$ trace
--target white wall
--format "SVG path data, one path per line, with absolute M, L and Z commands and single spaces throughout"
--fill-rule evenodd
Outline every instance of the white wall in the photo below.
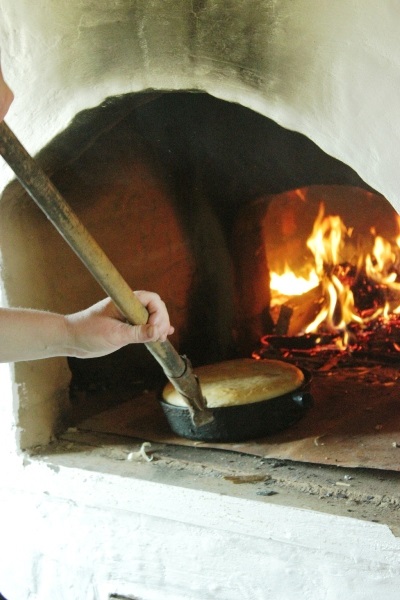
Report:
M 383 525 L 231 496 L 158 483 L 155 475 L 148 474 L 152 482 L 127 476 L 110 475 L 61 466 L 32 463 L 26 466 L 22 478 L 18 467 L 2 475 L 3 488 L 0 492 L 0 528 L 2 535 L 0 578 L 2 593 L 11 600 L 108 600 L 112 593 L 142 600 L 324 600 L 347 598 L 354 600 L 397 599 L 400 582 L 399 540 Z
M 324 150 L 353 167 L 362 178 L 388 198 L 396 208 L 400 208 L 400 194 L 397 173 L 397 152 L 400 142 L 400 118 L 397 106 L 397 94 L 400 83 L 400 43 L 398 33 L 398 2 L 394 0 L 317 0 L 250 0 L 238 3 L 233 0 L 207 0 L 197 10 L 195 2 L 170 0 L 110 2 L 99 0 L 90 2 L 55 0 L 0 0 L 1 19 L 0 30 L 4 70 L 17 97 L 8 121 L 32 153 L 65 127 L 78 110 L 96 105 L 109 95 L 150 88 L 167 89 L 201 89 L 224 99 L 240 103 L 272 118 L 282 125 L 306 134 Z

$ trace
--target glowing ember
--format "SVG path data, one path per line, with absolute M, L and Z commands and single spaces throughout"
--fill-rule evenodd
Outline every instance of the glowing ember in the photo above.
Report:
M 344 260 L 346 246 L 353 234 L 353 230 L 346 227 L 339 216 L 326 216 L 323 203 L 321 204 L 312 232 L 307 241 L 307 247 L 312 253 L 314 264 L 309 265 L 307 277 L 298 276 L 286 265 L 283 273 L 270 272 L 271 307 L 291 304 L 289 300 L 315 289 L 318 294 L 318 302 L 313 301 L 317 310 L 308 323 L 302 323 L 302 334 L 322 332 L 345 332 L 356 324 L 361 328 L 375 319 L 380 318 L 388 321 L 392 315 L 400 314 L 400 218 L 397 218 L 398 234 L 393 242 L 380 237 L 372 228 L 373 246 L 369 254 L 358 257 L 358 264 L 352 265 Z M 360 302 L 357 307 L 355 295 Z M 347 340 L 345 334 L 341 339 Z

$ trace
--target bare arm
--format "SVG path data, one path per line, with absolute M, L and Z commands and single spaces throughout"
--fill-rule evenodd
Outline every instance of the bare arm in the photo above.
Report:
M 55 313 L 25 309 L 0 308 L 0 362 L 15 362 L 61 356 L 71 356 L 83 358 L 91 358 L 109 354 L 128 344 L 156 341 L 163 341 L 175 330 L 170 324 L 167 310 L 164 303 L 157 294 L 145 291 L 134 292 L 150 313 L 147 325 L 137 326 L 129 325 L 111 300 L 107 298 L 84 310 L 70 315 L 63 315 Z

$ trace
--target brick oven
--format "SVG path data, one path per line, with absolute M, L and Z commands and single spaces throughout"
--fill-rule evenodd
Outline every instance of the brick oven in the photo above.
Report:
M 317 215 L 321 199 L 332 214 L 340 213 L 348 226 L 395 239 L 399 201 L 396 150 L 399 139 L 398 115 L 392 99 L 398 78 L 398 44 L 393 21 L 394 3 L 387 1 L 378 10 L 372 2 L 321 2 L 311 10 L 304 0 L 290 3 L 260 0 L 236 5 L 226 0 L 190 3 L 123 1 L 111 6 L 99 0 L 89 5 L 4 0 L 1 28 L 3 70 L 17 96 L 7 122 L 39 162 L 131 287 L 157 290 L 167 303 L 176 332 L 171 342 L 197 366 L 266 350 L 260 338 L 276 330 L 271 310 L 270 267 L 284 256 L 302 255 L 293 229 L 305 236 Z M 3 456 L 1 498 L 4 545 L 0 570 L 0 589 L 8 598 L 157 599 L 293 598 L 299 594 L 316 600 L 346 593 L 363 600 L 380 592 L 393 599 L 398 587 L 398 471 L 397 358 L 392 353 L 383 376 L 375 375 L 381 364 L 345 365 L 347 378 L 326 367 L 314 393 L 319 403 L 320 388 L 329 395 L 331 415 L 340 410 L 335 395 L 364 393 L 369 406 L 354 409 L 354 424 L 348 400 L 348 428 L 324 437 L 314 423 L 309 435 L 301 428 L 262 443 L 211 446 L 172 439 L 155 405 L 155 392 L 163 381 L 159 366 L 144 348 L 134 347 L 97 360 L 55 359 L 2 366 L 1 444 Z M 0 213 L 2 303 L 65 312 L 77 311 L 104 296 L 102 290 L 2 163 Z M 377 397 L 385 398 L 382 413 L 376 412 Z

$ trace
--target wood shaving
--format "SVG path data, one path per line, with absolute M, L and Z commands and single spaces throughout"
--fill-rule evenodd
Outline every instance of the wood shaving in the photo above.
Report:
M 148 455 L 146 452 L 146 448 L 151 448 L 151 443 L 149 442 L 144 442 L 141 446 L 139 451 L 135 452 L 130 452 L 127 457 L 128 462 L 129 461 L 143 459 L 148 462 L 151 462 L 153 459 L 153 455 Z

